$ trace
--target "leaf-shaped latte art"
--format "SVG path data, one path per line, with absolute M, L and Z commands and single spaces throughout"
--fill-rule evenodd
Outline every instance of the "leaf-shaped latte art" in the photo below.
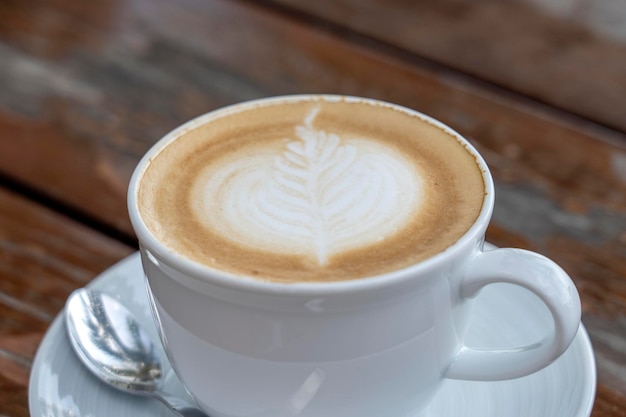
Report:
M 218 171 L 205 178 L 203 207 L 209 227 L 237 243 L 278 253 L 302 255 L 324 266 L 335 254 L 376 243 L 396 233 L 409 221 L 419 208 L 421 196 L 421 180 L 417 169 L 398 151 L 380 141 L 358 138 L 342 138 L 337 134 L 314 129 L 312 125 L 318 109 L 314 109 L 296 130 L 297 140 L 289 140 L 279 152 L 269 149 L 265 152 L 229 159 Z

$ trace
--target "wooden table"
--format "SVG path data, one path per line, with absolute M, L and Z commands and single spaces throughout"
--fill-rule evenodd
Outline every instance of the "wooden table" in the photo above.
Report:
M 571 274 L 582 296 L 584 321 L 596 351 L 598 387 L 593 417 L 626 416 L 626 3 L 603 0 L 548 1 L 452 0 L 322 0 L 306 2 L 291 0 L 115 0 L 90 2 L 63 0 L 5 0 L 0 3 L 0 416 L 28 416 L 27 389 L 32 359 L 44 333 L 72 290 L 87 283 L 100 271 L 138 249 L 126 212 L 125 195 L 129 177 L 140 156 L 163 134 L 192 117 L 221 106 L 263 96 L 305 92 L 343 93 L 378 98 L 412 107 L 438 118 L 467 136 L 484 156 L 493 171 L 498 192 L 494 218 L 487 237 L 492 243 L 536 250 L 556 260 Z

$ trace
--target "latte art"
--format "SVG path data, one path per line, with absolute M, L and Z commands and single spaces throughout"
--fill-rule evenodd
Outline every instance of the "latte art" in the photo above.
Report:
M 367 139 L 343 137 L 339 134 L 315 129 L 313 123 L 320 107 L 315 107 L 295 131 L 296 140 L 286 139 L 276 153 L 270 152 L 236 158 L 229 158 L 212 166 L 202 175 L 194 193 L 204 196 L 194 208 L 196 214 L 206 225 L 225 238 L 249 247 L 262 247 L 271 252 L 304 256 L 324 266 L 334 254 L 380 242 L 403 228 L 420 207 L 421 181 L 417 168 L 396 149 Z
M 442 252 L 464 235 L 478 217 L 483 203 L 485 188 L 481 171 L 473 155 L 455 135 L 408 110 L 378 102 L 330 97 L 306 96 L 247 103 L 206 115 L 175 132 L 160 150 L 153 154 L 140 180 L 137 197 L 141 218 L 154 236 L 167 248 L 181 256 L 239 279 L 254 279 L 289 283 L 351 280 L 364 278 L 404 268 Z

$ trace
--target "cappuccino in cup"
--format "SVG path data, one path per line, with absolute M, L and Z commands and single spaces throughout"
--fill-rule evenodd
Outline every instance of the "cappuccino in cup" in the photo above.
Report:
M 308 95 L 267 98 L 209 112 L 167 134 L 141 160 L 130 182 L 128 200 L 130 218 L 138 237 L 152 313 L 174 370 L 199 405 L 212 417 L 252 416 L 257 417 L 413 417 L 426 407 L 445 378 L 491 381 L 522 377 L 545 367 L 565 351 L 579 329 L 580 301 L 572 280 L 558 265 L 540 254 L 513 248 L 482 250 L 494 203 L 493 181 L 482 157 L 461 135 L 430 117 L 400 106 L 364 98 Z M 465 343 L 472 305 L 481 289 L 495 283 L 521 286 L 540 298 L 553 316 L 552 331 L 517 346 L 472 346 Z
M 483 173 L 475 157 L 454 134 L 415 113 L 385 103 L 327 96 L 307 96 L 299 99 L 267 101 L 217 112 L 203 122 L 183 131 L 152 158 L 141 180 L 138 191 L 138 205 L 141 216 L 152 233 L 168 248 L 184 257 L 214 269 L 245 278 L 281 282 L 317 282 L 355 280 L 406 268 L 443 251 L 461 238 L 478 218 L 485 195 Z

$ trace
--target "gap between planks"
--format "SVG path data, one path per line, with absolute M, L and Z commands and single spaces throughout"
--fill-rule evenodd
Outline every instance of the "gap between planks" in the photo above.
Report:
M 5 173 L 0 172 L 0 186 L 17 194 L 24 198 L 70 218 L 74 221 L 92 229 L 106 236 L 133 248 L 138 249 L 138 242 L 135 236 L 113 226 L 84 211 L 64 202 L 57 198 L 48 194 L 41 190 L 31 186 L 13 178 Z

